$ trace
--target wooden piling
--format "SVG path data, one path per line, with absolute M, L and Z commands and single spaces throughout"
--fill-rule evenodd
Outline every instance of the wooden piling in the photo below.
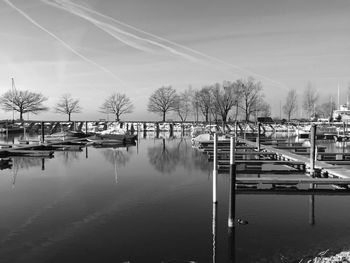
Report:
M 217 203 L 217 174 L 218 170 L 217 165 L 217 150 L 218 142 L 217 133 L 214 133 L 214 141 L 213 160 L 213 203 Z
M 257 151 L 261 152 L 260 151 L 260 138 L 261 124 L 259 121 L 257 124 L 258 128 L 257 139 L 256 137 Z
M 310 176 L 313 177 L 315 176 L 315 161 L 316 153 L 315 155 L 316 141 L 316 127 L 317 127 L 314 123 L 311 127 L 310 141 L 311 145 L 310 150 Z
M 88 123 L 89 122 L 85 121 L 85 132 L 87 135 L 88 131 Z
M 228 226 L 229 228 L 233 228 L 234 226 L 235 212 L 235 197 L 236 173 L 235 154 L 235 141 L 233 137 L 231 137 L 230 140 L 230 180 L 229 199 L 229 207 Z
M 170 137 L 173 137 L 173 129 L 174 131 L 173 127 L 173 123 L 170 123 L 169 125 L 170 133 Z
M 45 130 L 44 123 L 42 120 L 41 125 L 41 142 L 44 143 L 45 137 L 44 139 L 45 135 Z

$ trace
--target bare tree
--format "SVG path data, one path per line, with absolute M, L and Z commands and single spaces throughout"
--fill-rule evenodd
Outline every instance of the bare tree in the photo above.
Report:
M 68 121 L 71 121 L 71 114 L 75 113 L 79 113 L 81 112 L 81 108 L 79 104 L 79 100 L 77 99 L 72 98 L 70 94 L 64 94 L 56 105 L 54 109 L 56 113 L 67 114 L 68 116 Z
M 331 100 L 332 101 L 325 102 L 321 104 L 318 110 L 318 111 L 324 118 L 328 118 L 331 121 L 333 118 L 333 112 L 336 107 L 336 106 L 335 102 Z
M 182 121 L 186 121 L 186 120 L 192 109 L 193 94 L 193 90 L 190 88 L 189 88 L 183 92 L 180 93 L 177 98 L 176 111 L 181 120 Z
M 212 106 L 212 97 L 211 88 L 210 86 L 206 86 L 199 90 L 200 91 L 195 92 L 194 99 L 194 100 L 196 104 L 199 108 L 206 122 L 209 122 L 210 110 Z
M 316 91 L 312 86 L 311 83 L 308 83 L 304 91 L 303 102 L 303 108 L 307 113 L 310 118 L 315 112 L 316 104 L 316 103 L 318 100 L 318 95 Z
M 0 97 L 0 106 L 3 110 L 8 112 L 11 111 L 15 111 L 19 112 L 21 122 L 23 119 L 23 113 L 29 113 L 38 114 L 38 112 L 46 111 L 50 108 L 43 106 L 43 102 L 44 102 L 48 99 L 41 94 L 32 92 L 26 90 L 22 91 L 15 89 L 8 91 Z
M 177 97 L 176 90 L 174 89 L 170 86 L 166 87 L 163 87 L 159 88 L 154 92 L 151 95 L 149 99 L 148 106 L 148 111 L 161 114 L 163 122 L 165 121 L 166 113 L 170 112 L 171 111 L 176 111 L 177 107 L 178 95 Z
M 240 96 L 240 92 L 239 87 L 236 83 L 227 82 L 228 81 L 224 82 L 222 86 L 218 83 L 213 86 L 212 89 L 213 105 L 217 113 L 221 118 L 223 122 L 223 127 L 225 127 L 228 115 L 233 106 L 238 104 L 238 100 Z
M 288 122 L 289 122 L 291 118 L 296 112 L 298 107 L 297 100 L 297 93 L 295 89 L 290 89 L 287 94 L 285 103 L 283 106 L 283 112 L 286 114 Z
M 108 114 L 109 113 L 114 114 L 116 118 L 116 121 L 120 121 L 120 117 L 125 114 L 132 113 L 134 108 L 134 106 L 131 101 L 125 94 L 115 93 L 114 93 L 106 99 L 101 107 L 100 106 L 101 111 Z
M 245 80 L 241 79 L 236 81 L 236 84 L 239 88 L 241 96 L 241 102 L 238 106 L 244 111 L 245 121 L 249 121 L 251 116 L 252 115 L 257 112 L 260 111 L 261 101 L 263 97 L 262 91 L 262 87 L 260 82 L 256 82 L 253 78 L 249 77 L 249 78 Z
M 259 115 L 261 117 L 270 117 L 271 115 L 271 108 L 270 104 L 269 104 L 261 98 L 260 104 L 259 102 L 258 105 L 258 110 L 256 111 L 257 115 Z

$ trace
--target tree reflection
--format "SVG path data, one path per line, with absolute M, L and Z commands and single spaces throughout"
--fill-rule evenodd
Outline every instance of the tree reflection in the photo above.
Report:
M 73 161 L 79 160 L 80 150 L 79 152 L 75 151 L 64 151 L 60 152 L 55 152 L 55 155 L 62 157 L 63 161 L 65 165 L 70 165 L 68 164 L 75 162 Z
M 122 149 L 114 148 L 110 148 L 103 151 L 103 155 L 105 156 L 106 160 L 114 164 L 114 169 L 115 183 L 118 184 L 118 176 L 117 165 L 125 166 L 129 161 L 130 160 L 130 156 L 132 153 L 132 151 L 127 148 L 127 152 L 120 150 Z
M 165 173 L 171 173 L 175 170 L 178 165 L 180 165 L 190 171 L 194 168 L 200 168 L 200 170 L 207 171 L 210 165 L 205 159 L 202 153 L 195 151 L 189 147 L 189 141 L 182 137 L 176 144 L 172 142 L 172 146 L 166 145 L 166 141 L 163 137 L 162 143 L 156 146 L 148 148 L 148 154 L 150 163 L 154 166 L 156 170 Z
M 128 151 L 124 151 L 119 148 L 107 148 L 109 149 L 105 149 L 102 153 L 107 161 L 113 164 L 117 164 L 123 166 L 124 166 L 130 161 L 130 157 L 132 153 L 132 151 L 129 147 L 127 150 Z
M 42 158 L 36 157 L 13 157 L 13 165 L 12 169 L 18 170 L 21 169 L 25 169 L 27 170 L 33 167 L 40 166 L 41 168 L 42 164 Z

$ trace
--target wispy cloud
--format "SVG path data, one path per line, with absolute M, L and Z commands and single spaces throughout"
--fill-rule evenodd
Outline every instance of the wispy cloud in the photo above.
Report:
M 266 76 L 256 73 L 239 66 L 188 47 L 159 36 L 150 33 L 123 22 L 111 17 L 105 15 L 97 11 L 75 3 L 69 0 L 41 0 L 42 2 L 63 10 L 80 17 L 90 22 L 100 29 L 107 33 L 116 39 L 129 46 L 144 52 L 157 53 L 164 51 L 192 62 L 196 62 L 208 66 L 208 65 L 218 70 L 218 66 L 222 67 L 225 72 L 229 71 L 236 75 L 238 73 L 243 77 L 252 76 L 261 80 L 267 81 L 275 86 L 286 88 L 285 84 L 279 82 Z
M 125 83 L 116 74 L 99 64 L 84 55 L 75 49 L 70 45 L 62 39 L 41 25 L 32 18 L 26 13 L 22 10 L 20 9 L 11 2 L 8 0 L 2 0 L 8 5 L 19 13 L 24 17 L 30 22 L 37 27 L 52 37 L 65 47 L 67 49 L 85 61 L 91 64 L 110 75 L 119 82 L 124 85 Z

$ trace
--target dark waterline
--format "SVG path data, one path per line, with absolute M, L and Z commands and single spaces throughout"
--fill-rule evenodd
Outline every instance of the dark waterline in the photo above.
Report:
M 237 226 L 232 236 L 227 230 L 229 175 L 220 175 L 218 179 L 218 204 L 216 208 L 215 233 L 213 238 L 213 218 L 211 166 L 203 155 L 193 150 L 189 139 L 141 139 L 138 146 L 126 148 L 88 148 L 81 152 L 56 152 L 54 159 L 14 158 L 14 168 L 0 171 L 0 262 L 165 262 L 173 260 L 204 262 L 235 262 L 258 262 L 299 262 L 301 258 L 311 257 L 328 249 L 335 252 L 348 249 L 350 238 L 350 212 L 348 208 L 350 196 L 264 195 L 237 194 L 236 217 L 247 220 L 250 224 Z

